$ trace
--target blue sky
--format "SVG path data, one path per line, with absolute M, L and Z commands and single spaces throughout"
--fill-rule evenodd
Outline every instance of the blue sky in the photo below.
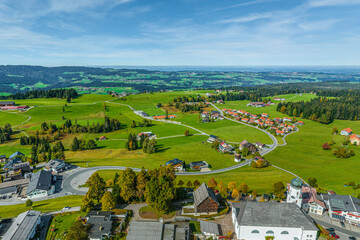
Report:
M 360 0 L 192 0 L 38 0 L 0 0 L 0 64 L 23 64 L 52 66 L 59 65 L 202 65 L 209 66 L 304 65 L 360 65 Z

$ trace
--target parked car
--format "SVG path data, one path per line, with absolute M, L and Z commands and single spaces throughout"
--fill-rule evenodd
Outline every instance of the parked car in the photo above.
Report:
M 356 240 L 356 237 L 350 236 L 349 235 L 349 240 Z
M 68 210 L 72 207 L 67 206 L 62 209 L 64 210 Z
M 335 232 L 335 229 L 333 228 L 327 228 L 326 230 L 330 232 Z
M 331 236 L 337 239 L 341 238 L 336 234 L 334 232 L 330 234 Z
M 340 223 L 342 227 L 346 227 L 344 222 L 342 220 Z

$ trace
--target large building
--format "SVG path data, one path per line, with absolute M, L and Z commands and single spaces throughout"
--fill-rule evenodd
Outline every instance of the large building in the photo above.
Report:
M 324 201 L 320 195 L 318 194 L 316 189 L 305 185 L 303 183 L 299 178 L 296 178 L 292 179 L 291 183 L 287 185 L 287 202 L 290 203 L 294 203 L 307 212 L 322 215 L 326 209 L 326 205 Z
M 204 183 L 199 187 L 199 188 L 195 190 L 194 195 L 194 202 L 195 214 L 199 215 L 204 214 L 216 214 L 218 211 L 219 206 L 219 202 L 214 192 Z
M 360 200 L 352 196 L 348 195 L 342 195 L 331 194 L 329 197 L 328 206 L 329 204 L 329 214 L 331 218 L 336 219 L 342 221 L 346 221 L 353 225 L 360 226 Z
M 50 171 L 40 170 L 40 171 L 31 175 L 30 181 L 28 187 L 26 191 L 26 194 L 29 199 L 44 197 L 53 194 L 55 190 L 55 186 L 51 184 L 53 179 L 52 177 L 52 173 Z
M 258 202 L 241 202 L 239 203 L 234 203 L 232 210 L 232 219 L 234 226 L 237 239 L 244 240 L 263 240 L 268 236 L 273 237 L 277 240 L 316 240 L 318 229 L 311 218 L 294 203 L 288 203 L 266 202 L 262 203 Z
M 37 211 L 30 210 L 20 214 L 14 221 L 3 237 L 2 240 L 28 240 L 34 237 L 36 231 L 36 227 L 40 224 L 40 216 L 41 212 Z
M 44 169 L 44 170 L 49 171 L 53 171 L 51 172 L 58 173 L 64 171 L 67 165 L 66 164 L 63 160 L 57 159 L 53 159 L 51 160 L 45 164 Z
M 126 239 L 127 240 L 170 240 L 168 239 L 175 240 L 190 240 L 190 229 L 188 223 L 182 223 L 182 225 L 176 224 L 165 224 L 162 222 L 151 222 L 131 221 Z

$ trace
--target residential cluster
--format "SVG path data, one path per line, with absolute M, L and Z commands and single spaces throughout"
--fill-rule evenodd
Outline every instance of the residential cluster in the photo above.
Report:
M 247 104 L 247 106 L 259 108 L 260 107 L 267 107 L 273 105 L 275 105 L 275 103 L 274 103 L 270 101 L 266 103 L 264 102 L 251 102 Z
M 201 121 L 202 123 L 213 122 L 220 120 L 224 120 L 224 115 L 223 117 L 219 111 L 210 111 L 212 112 L 203 111 L 201 114 Z
M 234 118 L 236 120 L 249 124 L 260 127 L 261 128 L 266 129 L 274 134 L 282 136 L 293 131 L 297 131 L 297 126 L 305 125 L 303 121 L 296 121 L 294 124 L 292 119 L 288 117 L 278 118 L 271 119 L 267 113 L 262 113 L 261 115 L 253 114 L 249 112 L 243 110 L 239 110 L 223 108 L 222 111 L 227 115 Z
M 18 198 L 16 199 L 23 200 L 45 197 L 55 193 L 55 186 L 58 174 L 63 171 L 72 167 L 60 159 L 53 159 L 45 163 L 39 163 L 36 167 L 32 167 L 28 161 L 22 161 L 25 159 L 25 155 L 18 151 L 7 158 L 5 155 L 0 156 L 0 161 L 4 164 L 3 169 L 4 173 L 1 174 L 0 193 L 0 199 L 7 200 Z

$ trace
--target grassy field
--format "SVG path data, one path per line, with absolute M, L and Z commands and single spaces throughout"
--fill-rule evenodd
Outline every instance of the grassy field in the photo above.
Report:
M 65 196 L 67 197 L 62 197 L 49 200 L 39 201 L 33 203 L 32 209 L 35 210 L 45 212 L 49 212 L 61 210 L 63 208 L 67 206 L 72 207 L 81 205 L 81 202 L 82 196 Z M 29 208 L 25 207 L 25 202 L 22 204 L 13 205 L 7 206 L 0 206 L 0 217 L 3 219 L 15 217 L 19 214 L 23 212 L 28 210 Z
M 66 234 L 66 233 L 71 225 L 75 222 L 77 218 L 85 215 L 87 213 L 81 212 L 68 212 L 66 213 L 62 213 L 54 215 L 51 220 L 48 231 L 47 235 L 46 240 L 55 240 L 53 239 L 65 240 L 67 239 Z M 54 231 L 51 230 L 53 229 Z

